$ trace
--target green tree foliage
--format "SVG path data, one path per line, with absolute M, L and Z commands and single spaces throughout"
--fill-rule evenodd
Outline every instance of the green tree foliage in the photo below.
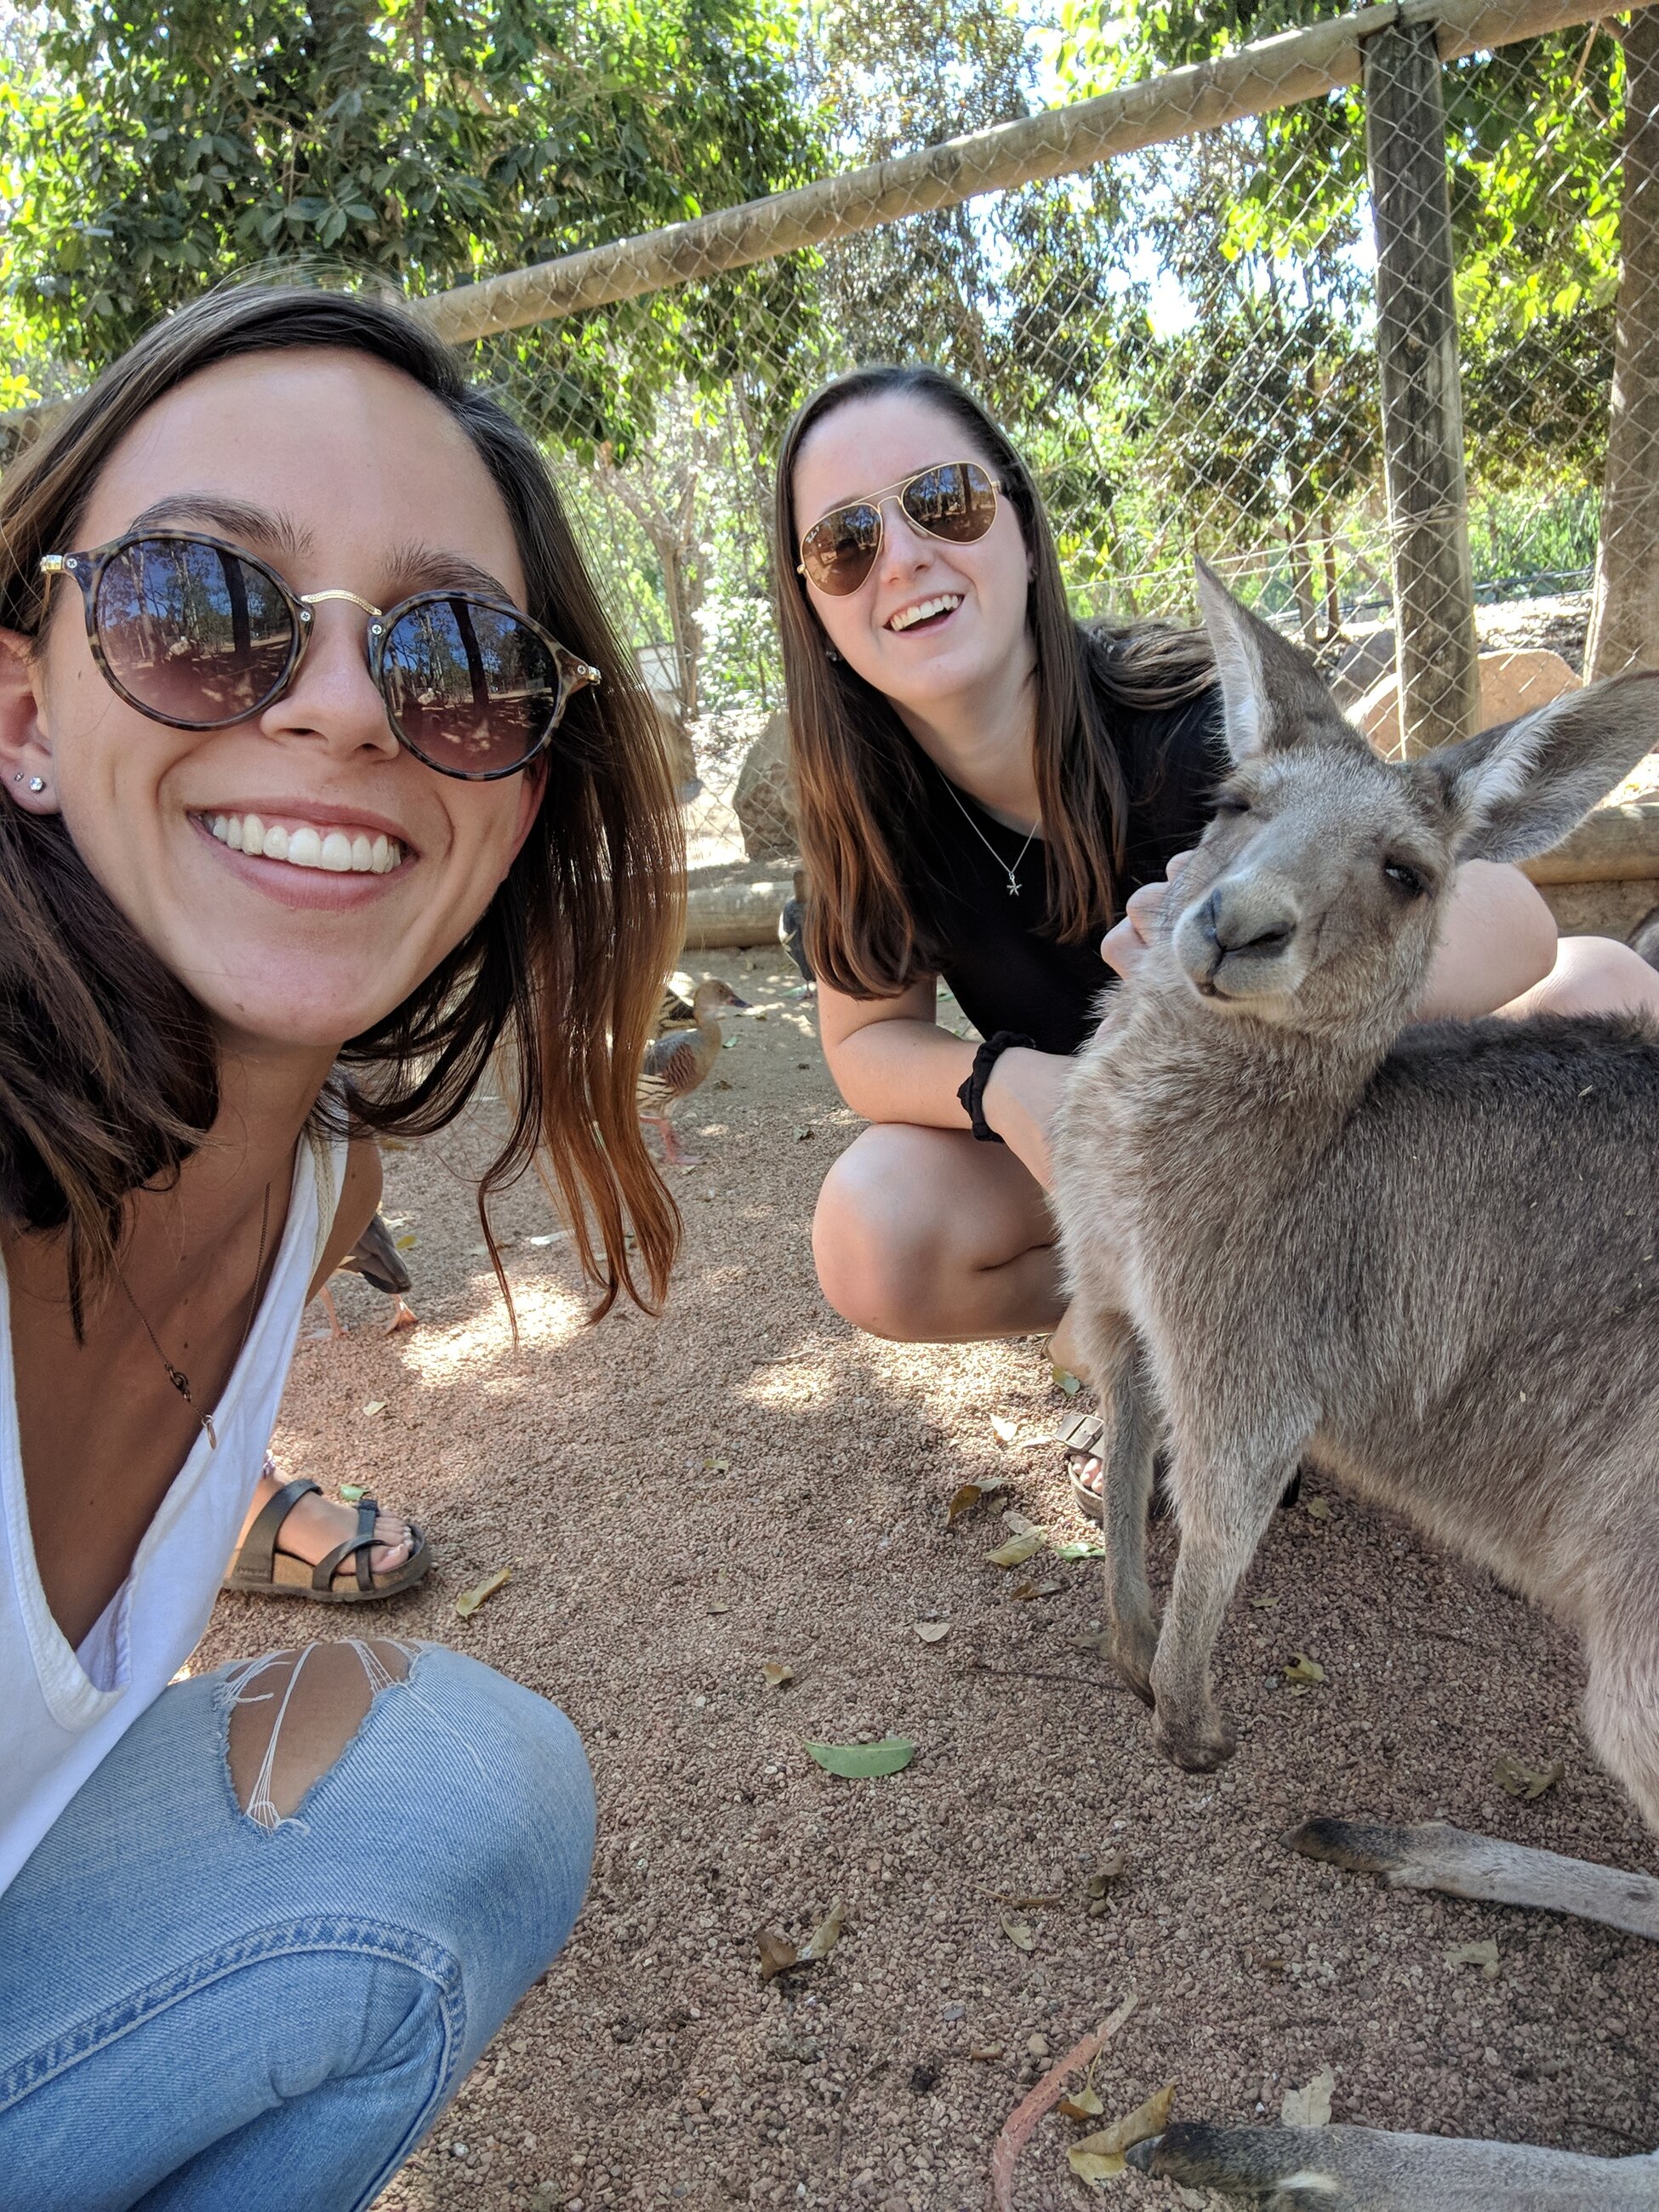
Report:
M 817 137 L 797 99 L 781 0 L 46 0 L 36 21 L 36 68 L 0 104 L 0 195 L 10 202 L 8 295 L 27 325 L 66 364 L 96 370 L 166 309 L 225 275 L 304 254 L 423 294 L 684 219 L 801 181 L 822 166 Z M 582 437 L 627 444 L 675 368 L 716 379 L 756 311 L 784 317 L 798 305 L 786 277 L 757 276 L 612 318 L 603 338 L 582 322 L 499 349 L 548 414 Z

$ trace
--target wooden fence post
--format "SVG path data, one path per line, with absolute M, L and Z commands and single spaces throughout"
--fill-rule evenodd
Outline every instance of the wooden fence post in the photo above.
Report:
M 1479 688 L 1468 520 L 1441 65 L 1431 21 L 1391 23 L 1364 40 L 1363 72 L 1368 159 L 1377 254 L 1377 348 L 1404 750 L 1412 755 L 1471 733 L 1476 724 Z

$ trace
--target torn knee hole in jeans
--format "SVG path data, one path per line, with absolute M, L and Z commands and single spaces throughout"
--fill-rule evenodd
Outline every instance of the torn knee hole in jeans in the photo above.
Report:
M 353 1638 L 268 1655 L 232 1668 L 221 1692 L 228 1717 L 226 1753 L 231 1781 L 242 1811 L 258 1826 L 270 1832 L 289 1821 L 307 1791 L 331 1769 L 351 1743 L 379 1692 L 404 1682 L 417 1656 L 417 1647 L 392 1639 Z

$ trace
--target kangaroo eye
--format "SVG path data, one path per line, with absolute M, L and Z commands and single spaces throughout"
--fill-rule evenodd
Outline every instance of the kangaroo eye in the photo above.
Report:
M 1389 861 L 1384 864 L 1383 873 L 1411 897 L 1415 898 L 1425 895 L 1427 887 L 1422 877 L 1409 865 L 1397 861 Z
M 1239 796 L 1224 793 L 1214 801 L 1214 811 L 1216 818 L 1225 818 L 1248 815 L 1251 811 L 1248 802 Z

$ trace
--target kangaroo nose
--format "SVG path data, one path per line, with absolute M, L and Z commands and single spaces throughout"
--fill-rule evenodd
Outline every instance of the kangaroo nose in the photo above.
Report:
M 1269 953 L 1283 949 L 1294 935 L 1297 916 L 1283 897 L 1264 893 L 1259 886 L 1222 884 L 1216 885 L 1200 911 L 1200 924 L 1221 960 L 1237 953 Z

